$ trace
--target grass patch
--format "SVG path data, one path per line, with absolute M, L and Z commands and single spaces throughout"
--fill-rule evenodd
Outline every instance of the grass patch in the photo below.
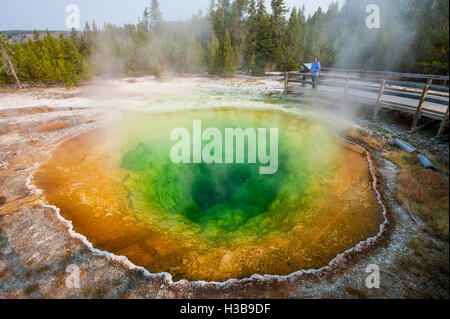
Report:
M 39 286 L 36 284 L 32 284 L 28 286 L 24 289 L 24 294 L 28 295 L 33 293 L 38 290 L 39 290 Z
M 393 151 L 382 156 L 397 165 L 400 169 L 395 195 L 406 211 L 406 204 L 410 205 L 412 212 L 423 220 L 427 225 L 424 232 L 443 241 L 444 242 L 435 241 L 425 234 L 419 234 L 419 237 L 410 240 L 407 245 L 412 251 L 398 258 L 398 272 L 405 273 L 409 278 L 413 277 L 417 287 L 421 287 L 419 292 L 411 289 L 407 291 L 408 298 L 449 298 L 449 248 L 447 243 L 449 239 L 449 182 L 448 171 L 438 167 L 438 171 L 422 168 L 416 154 L 410 154 L 404 151 Z
M 86 297 L 90 294 L 91 290 L 91 287 L 88 285 L 87 285 L 83 287 L 82 291 L 82 295 Z
M 96 287 L 94 291 L 94 296 L 93 294 L 94 299 L 104 299 L 106 297 L 107 291 L 106 287 L 102 286 L 104 285 L 100 285 Z
M 421 218 L 429 227 L 428 231 L 433 235 L 444 241 L 449 241 L 449 180 L 448 173 L 440 167 L 438 171 L 423 168 L 419 162 L 416 155 L 401 151 L 393 151 L 382 156 L 394 163 L 401 169 L 398 178 L 398 184 L 395 191 L 397 199 L 401 202 L 405 209 L 407 204 L 409 204 L 413 213 Z
M 351 295 L 353 295 L 360 299 L 366 299 L 368 298 L 367 294 L 364 290 L 356 288 L 352 286 L 348 286 L 345 288 L 347 292 Z
M 401 269 L 405 269 L 411 275 L 413 275 L 421 281 L 421 291 L 420 296 L 416 296 L 417 292 L 411 291 L 413 297 L 438 298 L 448 298 L 449 294 L 449 254 L 448 245 L 441 247 L 429 239 L 423 238 L 416 238 L 409 241 L 408 245 L 413 251 L 413 252 L 400 257 L 398 264 Z
M 366 146 L 375 150 L 381 150 L 385 148 L 385 144 L 384 143 L 379 136 L 375 133 L 371 133 L 366 130 L 358 128 L 359 129 L 347 129 L 346 131 L 346 135 L 352 139 L 355 140 L 359 141 L 365 144 Z

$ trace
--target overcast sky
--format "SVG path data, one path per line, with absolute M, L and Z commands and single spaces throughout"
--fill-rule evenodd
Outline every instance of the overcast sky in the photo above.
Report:
M 121 25 L 125 23 L 136 23 L 141 16 L 144 8 L 150 4 L 152 0 L 0 0 L 0 30 L 30 30 L 35 29 L 68 30 L 65 23 L 67 15 L 65 11 L 66 6 L 70 4 L 77 4 L 80 9 L 80 14 L 81 26 L 83 27 L 86 21 L 90 21 L 95 20 L 97 25 L 101 26 L 106 22 Z M 169 21 L 178 20 L 183 20 L 191 16 L 201 8 L 205 13 L 208 6 L 209 0 L 160 0 L 160 6 L 164 19 Z M 320 5 L 323 9 L 327 9 L 332 0 L 286 0 L 285 2 L 288 7 L 300 7 L 304 5 L 308 14 L 312 14 Z M 266 0 L 267 8 L 270 8 L 270 0 Z M 346 0 L 337 0 L 341 6 Z

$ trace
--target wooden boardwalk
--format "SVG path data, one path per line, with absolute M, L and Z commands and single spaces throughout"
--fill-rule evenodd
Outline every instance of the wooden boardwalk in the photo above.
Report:
M 297 72 L 289 72 L 285 74 L 285 95 L 300 95 L 306 98 L 318 95 L 324 97 L 334 99 L 351 99 L 358 103 L 374 105 L 374 120 L 377 116 L 380 108 L 384 108 L 414 114 L 411 130 L 417 129 L 419 118 L 428 118 L 442 121 L 437 135 L 441 136 L 448 122 L 449 114 L 449 100 L 448 77 L 413 74 L 407 74 L 388 72 L 324 69 L 320 76 L 320 81 L 317 89 L 313 90 L 311 86 L 311 75 Z M 404 80 L 412 77 L 413 81 L 409 82 Z

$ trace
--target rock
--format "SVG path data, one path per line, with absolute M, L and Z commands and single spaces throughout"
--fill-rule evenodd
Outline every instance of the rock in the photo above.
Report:
M 0 196 L 0 206 L 2 206 L 5 202 L 6 204 L 6 197 L 2 196 Z

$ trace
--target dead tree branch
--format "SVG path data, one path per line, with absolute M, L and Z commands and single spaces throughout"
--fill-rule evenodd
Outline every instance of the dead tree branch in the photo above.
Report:
M 4 42 L 4 38 L 3 34 L 0 33 L 0 48 L 2 55 L 2 61 L 5 67 L 5 68 L 9 67 L 9 72 L 14 78 L 16 82 L 17 87 L 22 90 L 22 86 L 16 72 L 13 64 L 9 56 L 3 43 Z

